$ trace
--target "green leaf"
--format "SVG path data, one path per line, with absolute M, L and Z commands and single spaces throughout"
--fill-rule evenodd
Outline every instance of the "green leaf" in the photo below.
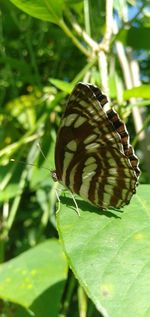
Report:
M 140 85 L 142 86 L 135 87 L 131 89 L 125 90 L 123 96 L 125 101 L 126 100 L 127 100 L 133 97 L 138 98 L 142 98 L 149 99 L 150 97 L 150 85 Z
M 146 106 L 150 106 L 150 99 L 146 99 L 148 100 L 143 100 L 139 101 L 137 99 L 133 105 L 133 103 L 129 104 L 131 103 L 128 104 L 128 108 L 133 108 L 134 106 L 141 107 Z
M 71 198 L 61 198 L 61 211 L 57 215 L 59 234 L 71 267 L 75 275 L 99 311 L 106 317 L 134 317 L 148 317 L 150 314 L 150 307 L 149 303 L 150 287 L 149 281 L 150 271 L 150 231 L 149 218 L 150 206 L 149 201 L 150 185 L 141 185 L 138 189 L 137 193 L 132 199 L 130 205 L 124 208 L 124 212 L 112 211 L 101 212 L 100 210 L 79 199 L 76 200 L 80 210 L 80 217 L 76 214 L 74 204 Z
M 120 41 L 125 45 L 133 47 L 135 49 L 150 49 L 150 40 L 149 42 L 150 36 L 150 28 L 146 27 L 137 28 L 133 27 L 128 28 L 130 29 L 122 29 L 119 33 L 115 39 L 116 41 L 116 39 Z
M 83 0 L 65 0 L 66 3 L 72 4 L 76 3 L 83 2 Z
M 20 9 L 26 13 L 36 18 L 38 18 L 42 20 L 49 21 L 53 23 L 59 24 L 59 22 L 62 18 L 62 13 L 64 5 L 64 0 L 59 0 L 55 1 L 51 0 L 35 0 L 37 1 L 31 0 L 9 0 Z
M 65 82 L 61 80 L 50 78 L 49 80 L 54 86 L 63 91 L 67 93 L 68 94 L 70 94 L 72 90 L 74 87 L 74 85 L 70 83 L 66 82 Z
M 121 104 L 123 99 L 123 84 L 122 80 L 119 76 L 115 70 L 109 77 L 108 81 L 109 81 L 110 97 L 112 98 L 116 98 L 119 104 Z
M 59 244 L 57 240 L 48 240 L 30 250 L 25 252 L 13 259 L 5 263 L 0 266 L 0 298 L 4 300 L 8 300 L 15 303 L 19 304 L 26 308 L 30 308 L 30 310 L 36 312 L 36 316 L 41 317 L 48 316 L 58 316 L 58 306 L 62 293 L 67 272 L 67 265 L 65 257 Z M 44 311 L 48 311 L 49 309 L 49 314 L 45 315 Z M 43 309 L 43 314 L 42 312 L 40 316 L 41 309 Z

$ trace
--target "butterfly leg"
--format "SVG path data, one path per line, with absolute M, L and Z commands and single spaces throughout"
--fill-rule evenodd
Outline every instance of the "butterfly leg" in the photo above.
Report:
M 60 201 L 59 194 L 57 189 L 55 189 L 56 197 L 58 201 L 58 207 L 56 211 L 57 214 L 60 210 Z M 76 201 L 72 192 L 71 191 L 71 196 L 74 202 L 76 209 L 75 209 L 78 215 L 79 217 L 80 215 L 80 214 L 78 206 Z M 65 194 L 65 189 L 64 192 Z
M 76 201 L 72 192 L 71 191 L 71 195 L 75 205 L 77 214 L 79 215 L 77 216 L 80 216 L 80 212 Z
M 55 189 L 56 197 L 58 201 L 58 207 L 56 211 L 57 214 L 60 210 L 60 200 L 59 195 L 57 189 Z

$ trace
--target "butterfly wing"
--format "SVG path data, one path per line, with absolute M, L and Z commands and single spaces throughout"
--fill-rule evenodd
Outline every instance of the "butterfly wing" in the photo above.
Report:
M 117 120 L 113 120 L 116 113 L 107 115 L 103 110 L 103 105 L 107 102 L 106 98 L 97 87 L 89 84 L 78 83 L 70 96 L 66 109 L 64 113 L 58 133 L 56 144 L 55 156 L 56 172 L 57 178 L 65 186 L 93 204 L 105 208 L 113 207 L 120 208 L 129 202 L 135 190 L 137 182 L 137 175 L 129 157 L 134 156 L 133 162 L 135 163 L 135 158 L 134 153 L 130 151 L 129 155 L 125 155 L 125 147 L 122 141 L 123 137 L 123 133 L 116 131 Z M 126 151 L 130 149 L 126 139 Z

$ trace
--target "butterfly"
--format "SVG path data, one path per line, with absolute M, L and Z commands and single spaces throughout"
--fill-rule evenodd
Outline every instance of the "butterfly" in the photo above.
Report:
M 56 140 L 55 155 L 55 165 L 56 169 L 53 173 L 53 178 L 61 183 L 73 193 L 80 195 L 83 199 L 100 208 L 104 209 L 114 208 L 118 209 L 129 203 L 133 194 L 135 194 L 140 172 L 138 165 L 138 159 L 132 147 L 129 143 L 129 136 L 125 125 L 120 119 L 117 113 L 112 109 L 106 112 L 102 109 L 107 102 L 107 97 L 103 95 L 100 89 L 94 85 L 79 82 L 75 87 L 70 96 L 64 113 L 62 117 Z

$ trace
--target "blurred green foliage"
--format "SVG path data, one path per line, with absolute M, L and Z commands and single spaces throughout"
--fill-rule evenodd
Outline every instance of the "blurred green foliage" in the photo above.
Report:
M 51 178 L 50 171 L 54 169 L 54 150 L 57 131 L 62 113 L 66 103 L 67 95 L 77 81 L 84 80 L 92 82 L 100 86 L 103 74 L 98 66 L 97 57 L 80 34 L 79 38 L 80 44 L 75 40 L 75 30 L 69 31 L 72 27 L 72 17 L 77 20 L 81 28 L 85 28 L 93 40 L 100 43 L 105 31 L 105 0 L 89 1 L 90 18 L 86 15 L 83 1 L 60 1 L 53 5 L 53 11 L 45 14 L 50 18 L 35 19 L 15 6 L 12 2 L 17 5 L 20 1 L 1 0 L 0 7 L 0 148 L 0 260 L 1 264 L 10 260 L 25 251 L 50 238 L 58 238 L 57 226 L 55 217 L 56 205 L 56 190 L 60 190 Z M 150 119 L 149 104 L 150 95 L 148 87 L 138 88 L 133 91 L 124 90 L 124 83 L 116 52 L 113 48 L 115 37 L 111 39 L 111 54 L 107 56 L 110 61 L 109 82 L 110 96 L 121 117 L 126 120 L 132 138 L 135 142 L 137 151 L 141 158 L 141 167 L 143 172 L 141 178 L 141 183 L 147 183 L 149 178 L 142 152 L 137 139 L 131 115 L 132 106 L 128 100 L 131 96 L 147 98 L 144 105 L 148 106 L 143 121 L 143 129 L 149 132 L 149 123 Z M 140 20 L 133 21 L 133 27 L 130 32 L 126 29 L 117 34 L 118 38 L 125 46 L 133 44 L 133 49 L 140 66 L 142 82 L 147 84 L 149 80 L 149 45 L 147 40 L 149 36 L 149 26 L 147 18 L 142 16 Z M 87 317 L 100 316 L 92 304 L 86 297 L 83 291 L 69 271 L 69 277 L 67 281 L 61 303 L 54 309 L 55 313 L 52 317 L 57 316 L 59 309 L 63 316 L 77 316 L 81 302 L 88 306 Z M 10 304 L 7 300 L 13 300 L 7 297 L 0 304 L 0 313 L 1 317 L 22 316 L 30 316 L 31 312 L 21 307 Z M 114 9 L 121 22 L 122 14 L 122 7 L 119 1 L 114 1 Z M 138 39 L 139 34 L 136 29 L 134 23 L 138 29 L 142 23 L 142 33 L 143 40 L 140 45 Z M 65 22 L 67 21 L 68 29 L 65 29 L 62 19 L 63 13 Z M 52 291 L 51 289 L 44 299 L 46 303 Z M 42 310 L 42 317 L 47 317 L 49 313 Z M 63 290 L 64 286 L 60 277 L 59 281 Z M 137 100 L 137 105 L 141 108 L 140 100 Z M 33 311 L 36 312 L 38 306 L 35 305 Z M 45 5 L 46 1 L 37 1 Z M 29 2 L 23 2 L 23 4 L 28 6 Z M 57 16 L 56 22 L 52 12 Z M 21 301 L 14 301 L 21 305 Z M 56 4 L 62 4 L 62 13 L 61 7 Z M 14 158 L 16 162 L 9 161 Z M 87 55 L 82 53 L 87 50 Z M 44 155 L 41 154 L 40 146 Z M 31 15 L 35 16 L 35 11 Z M 144 33 L 146 37 L 144 42 Z

